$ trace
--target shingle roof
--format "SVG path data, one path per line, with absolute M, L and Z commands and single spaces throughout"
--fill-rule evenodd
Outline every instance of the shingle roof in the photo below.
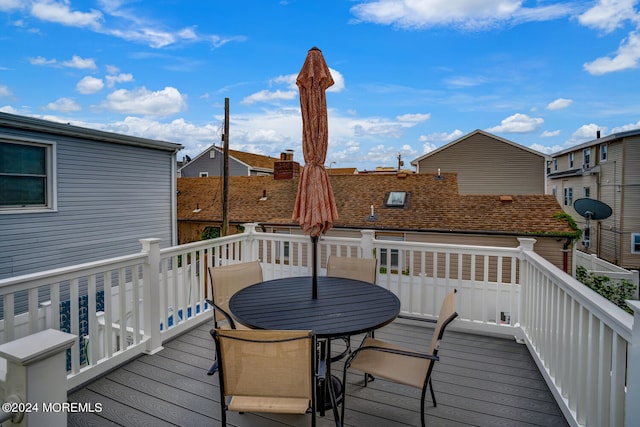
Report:
M 251 166 L 255 168 L 260 168 L 273 170 L 275 161 L 280 159 L 268 156 L 256 154 L 240 151 L 229 149 L 229 155 L 234 158 Z
M 575 233 L 566 220 L 555 219 L 554 215 L 563 211 L 553 195 L 514 195 L 501 202 L 499 195 L 458 195 L 456 173 L 443 173 L 444 180 L 437 180 L 434 174 L 413 174 L 400 178 L 394 175 L 332 175 L 330 178 L 340 219 L 333 226 L 339 228 L 360 228 L 398 230 L 496 233 L 523 235 L 540 235 L 544 234 L 571 235 Z M 291 218 L 297 190 L 298 179 L 286 180 L 275 180 L 271 177 L 230 177 L 229 221 L 233 223 L 254 222 L 297 226 Z M 178 220 L 187 220 L 221 222 L 222 180 L 218 177 L 202 178 L 178 178 Z M 404 191 L 409 193 L 408 202 L 405 208 L 385 207 L 385 195 L 390 191 Z M 368 220 L 373 205 L 377 221 Z M 194 213 L 197 206 L 200 210 Z

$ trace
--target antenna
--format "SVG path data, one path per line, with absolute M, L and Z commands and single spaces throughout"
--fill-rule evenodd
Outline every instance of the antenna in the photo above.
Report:
M 586 228 L 590 229 L 590 220 L 600 220 L 608 218 L 612 213 L 612 208 L 601 201 L 589 198 L 582 198 L 575 200 L 574 205 L 575 211 L 586 219 Z M 584 246 L 588 247 L 588 243 Z

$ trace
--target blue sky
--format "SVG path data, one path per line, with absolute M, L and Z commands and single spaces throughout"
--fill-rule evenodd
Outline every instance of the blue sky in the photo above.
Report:
M 296 77 L 311 46 L 320 47 L 336 83 L 326 93 L 329 112 L 329 149 L 326 166 L 366 169 L 396 165 L 399 152 L 408 167 L 411 160 L 479 128 L 548 154 L 594 138 L 598 129 L 604 135 L 640 127 L 640 6 L 637 0 L 563 1 L 537 0 L 272 0 L 82 0 L 0 0 L 0 41 L 3 47 L 0 57 L 0 111 L 43 118 L 98 129 L 180 143 L 186 147 L 178 156 L 194 156 L 213 143 L 219 145 L 226 97 L 230 99 L 230 147 L 276 157 L 285 150 L 294 149 L 294 158 L 302 163 L 301 122 Z

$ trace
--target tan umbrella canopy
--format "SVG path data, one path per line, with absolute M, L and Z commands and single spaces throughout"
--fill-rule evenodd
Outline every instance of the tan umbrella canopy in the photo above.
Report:
M 293 214 L 293 219 L 298 221 L 305 234 L 310 234 L 313 244 L 313 274 L 314 292 L 313 297 L 317 298 L 317 278 L 316 259 L 317 241 L 320 234 L 326 233 L 332 226 L 338 215 L 328 174 L 324 166 L 326 158 L 328 142 L 328 128 L 326 98 L 325 90 L 334 84 L 328 67 L 321 52 L 316 46 L 309 51 L 296 82 L 300 92 L 300 99 L 302 118 L 302 144 L 305 163 L 300 178 Z

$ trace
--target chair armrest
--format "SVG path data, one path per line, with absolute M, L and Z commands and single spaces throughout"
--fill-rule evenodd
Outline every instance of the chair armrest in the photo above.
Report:
M 221 312 L 225 318 L 225 319 L 228 323 L 231 329 L 236 329 L 236 326 L 234 321 L 230 314 L 211 300 L 210 299 L 206 299 L 207 303 L 208 303 L 214 307 L 214 310 L 217 310 Z
M 362 351 L 369 350 L 374 351 L 378 351 L 401 355 L 406 356 L 432 360 L 435 361 L 439 361 L 439 356 L 435 355 L 418 352 L 397 349 L 378 346 L 362 346 L 355 350 L 354 350 L 345 363 L 345 367 L 346 366 L 350 365 L 354 358 Z

